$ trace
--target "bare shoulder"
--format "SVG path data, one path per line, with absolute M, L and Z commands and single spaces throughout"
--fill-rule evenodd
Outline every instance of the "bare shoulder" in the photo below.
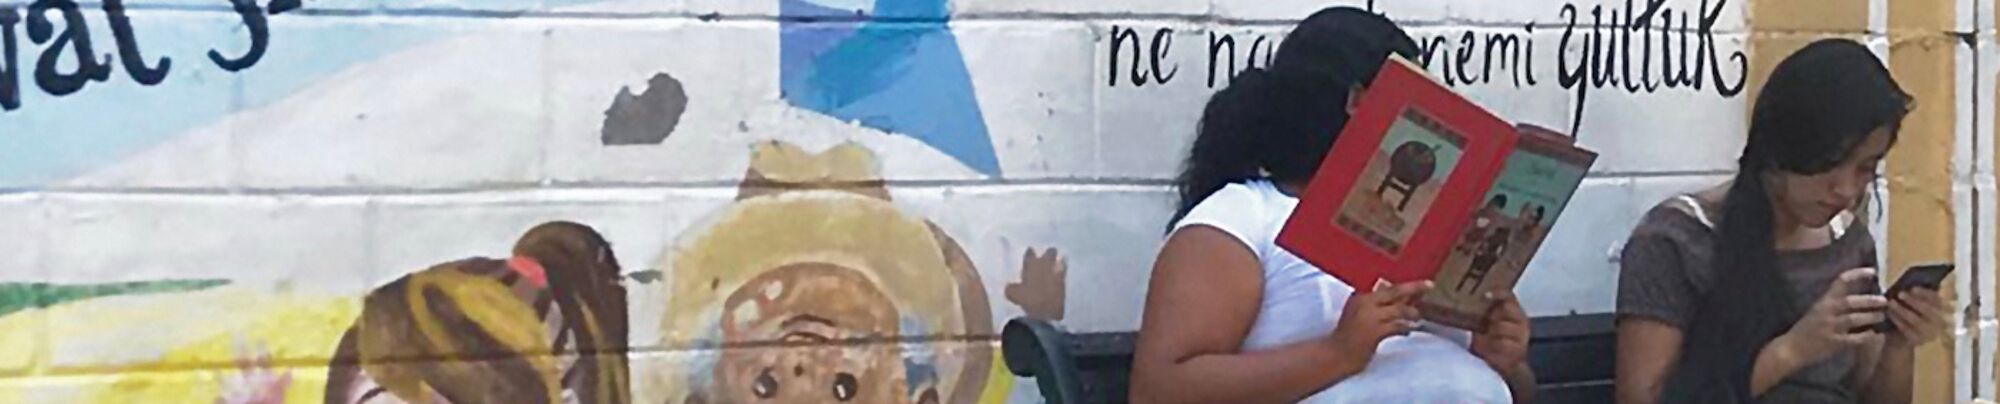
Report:
M 1239 238 L 1216 226 L 1204 224 L 1188 225 L 1175 231 L 1168 238 L 1163 247 L 1159 258 L 1161 266 L 1172 264 L 1191 263 L 1199 267 L 1253 265 L 1257 263 L 1256 253 Z

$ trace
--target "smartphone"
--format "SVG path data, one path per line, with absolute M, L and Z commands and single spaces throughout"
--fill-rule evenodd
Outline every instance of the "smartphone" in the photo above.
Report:
M 1944 280 L 1955 268 L 1955 264 L 1949 263 L 1935 263 L 1909 267 L 1898 280 L 1887 290 L 1885 295 L 1893 299 L 1901 292 L 1913 288 L 1926 288 L 1936 290 L 1940 289 Z
M 1913 266 L 1907 269 L 1885 293 L 1893 305 L 1898 295 L 1904 291 L 1916 288 L 1939 290 L 1944 280 L 1955 268 L 1955 264 L 1949 263 L 1934 263 Z M 1895 330 L 1894 322 L 1885 320 L 1873 327 L 1874 331 L 1887 333 Z

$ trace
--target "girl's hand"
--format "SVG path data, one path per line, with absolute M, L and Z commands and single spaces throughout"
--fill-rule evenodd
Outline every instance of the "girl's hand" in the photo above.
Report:
M 1899 293 L 1893 298 L 1888 311 L 1890 320 L 1896 327 L 1895 331 L 1889 334 L 1888 343 L 1901 347 L 1913 347 L 1922 345 L 1938 339 L 1949 331 L 1951 308 L 1938 290 L 1923 288 L 1910 288 Z
M 1485 298 L 1493 303 L 1485 317 L 1485 330 L 1474 334 L 1470 347 L 1472 352 L 1483 360 L 1496 371 L 1502 373 L 1511 372 L 1522 367 L 1526 360 L 1531 333 L 1529 319 L 1518 300 L 1510 291 L 1489 292 Z
M 1872 327 L 1885 319 L 1883 310 L 1888 304 L 1886 297 L 1872 294 L 1853 294 L 1860 283 L 1874 279 L 1874 268 L 1858 268 L 1840 274 L 1800 320 L 1787 332 L 1771 344 L 1780 344 L 1789 358 L 1801 364 L 1815 363 L 1843 350 L 1859 346 L 1878 336 L 1876 332 L 1866 329 L 1854 332 L 1859 327 Z
M 1431 281 L 1404 283 L 1373 292 L 1357 291 L 1349 297 L 1340 319 L 1329 340 L 1339 352 L 1358 358 L 1372 358 L 1379 343 L 1390 336 L 1404 335 L 1415 329 L 1420 316 L 1419 311 L 1411 304 L 1415 299 L 1427 292 L 1434 286 Z M 1357 362 L 1365 364 L 1366 360 Z

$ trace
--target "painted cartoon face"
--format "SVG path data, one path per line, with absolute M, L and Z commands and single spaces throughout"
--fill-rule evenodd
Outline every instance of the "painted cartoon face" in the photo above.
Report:
M 711 393 L 716 402 L 852 403 L 898 403 L 911 402 L 900 347 L 882 340 L 898 334 L 898 313 L 884 294 L 859 272 L 831 264 L 792 264 L 761 274 L 738 289 L 727 299 L 721 323 L 726 346 L 714 370 L 715 384 Z M 926 391 L 934 401 L 935 391 Z

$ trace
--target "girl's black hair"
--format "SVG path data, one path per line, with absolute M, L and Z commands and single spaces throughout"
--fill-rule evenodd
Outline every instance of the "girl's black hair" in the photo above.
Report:
M 1902 120 L 1912 108 L 1912 98 L 1900 88 L 1883 64 L 1863 45 L 1843 38 L 1816 41 L 1778 63 L 1753 108 L 1747 142 L 1739 162 L 1740 169 L 1726 195 L 1714 246 L 1721 281 L 1702 299 L 1685 331 L 1681 361 L 1663 387 L 1663 402 L 1735 403 L 1755 401 L 1749 389 L 1755 359 L 1766 344 L 1787 331 L 1808 308 L 1798 306 L 1791 288 L 1778 272 L 1774 230 L 1775 208 L 1764 176 L 1770 173 L 1818 174 L 1827 172 L 1849 157 L 1874 130 L 1888 128 L 1892 144 Z
M 1414 58 L 1418 49 L 1414 41 L 1388 18 L 1354 7 L 1330 7 L 1309 16 L 1287 35 L 1269 69 L 1251 68 L 1236 75 L 1229 86 L 1212 96 L 1205 108 L 1185 164 L 1175 183 L 1180 199 L 1173 222 L 1185 216 L 1197 203 L 1229 183 L 1265 176 L 1280 182 L 1310 180 L 1348 119 L 1347 105 L 1350 91 L 1371 82 L 1389 54 Z

